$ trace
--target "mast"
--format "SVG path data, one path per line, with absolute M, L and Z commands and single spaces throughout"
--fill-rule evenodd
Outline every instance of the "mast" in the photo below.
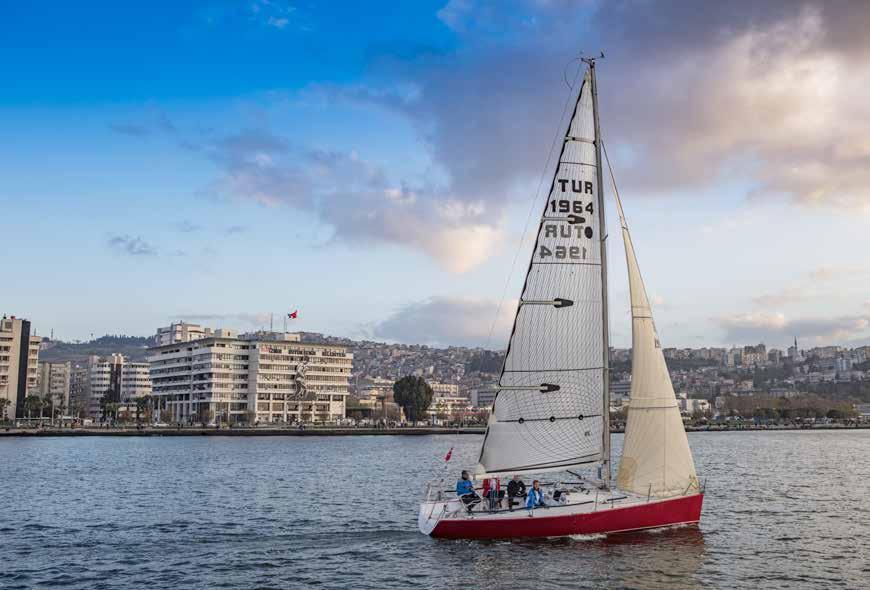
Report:
M 609 415 L 610 405 L 609 335 L 608 298 L 608 289 L 606 243 L 607 233 L 603 192 L 602 150 L 596 77 L 595 68 L 597 58 L 584 58 L 583 61 L 589 65 L 592 97 L 595 140 L 596 162 L 597 202 L 599 221 L 600 258 L 602 273 L 602 293 L 603 385 L 603 406 L 602 410 L 603 422 L 603 442 L 602 479 L 609 485 L 611 478 L 611 440 Z
M 601 299 L 607 291 L 601 265 L 603 202 L 595 187 L 604 175 L 596 160 L 604 150 L 602 144 L 597 151 L 591 68 L 586 70 L 564 138 L 533 248 L 498 383 L 498 390 L 481 449 L 474 477 L 540 473 L 598 465 L 601 478 L 610 476 L 608 421 L 609 400 L 606 394 L 607 356 L 605 309 Z M 597 218 L 593 208 L 600 207 Z

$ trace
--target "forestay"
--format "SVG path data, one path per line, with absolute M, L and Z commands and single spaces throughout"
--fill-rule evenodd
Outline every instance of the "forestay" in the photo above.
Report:
M 649 302 L 639 269 L 630 235 L 618 194 L 616 199 L 625 248 L 629 279 L 632 319 L 632 377 L 629 408 L 622 455 L 616 484 L 620 489 L 646 495 L 665 497 L 695 491 L 699 488 L 692 456 L 666 363 L 656 331 Z
M 480 456 L 477 474 L 501 475 L 562 470 L 601 460 L 603 452 L 603 400 L 604 390 L 601 239 L 598 212 L 599 202 L 591 78 L 587 71 L 570 121 L 539 229 L 511 335 L 497 393 Z

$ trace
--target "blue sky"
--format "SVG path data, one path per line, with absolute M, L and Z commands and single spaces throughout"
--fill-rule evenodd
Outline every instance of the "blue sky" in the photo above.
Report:
M 6 81 L 0 100 L 0 225 L 2 233 L 0 312 L 31 318 L 40 334 L 75 340 L 105 333 L 147 334 L 175 319 L 250 330 L 297 307 L 301 315 L 292 328 L 338 335 L 435 344 L 503 346 L 531 244 L 523 231 L 530 208 L 539 215 L 535 195 L 568 91 L 562 79 L 567 65 L 581 50 L 608 52 L 601 68 L 602 122 L 665 346 L 711 346 L 758 342 L 784 346 L 795 334 L 807 345 L 868 343 L 867 205 L 870 192 L 870 114 L 865 91 L 870 78 L 870 44 L 855 23 L 867 18 L 867 7 L 803 3 L 731 3 L 699 16 L 678 1 L 657 5 L 533 0 L 495 3 L 470 0 L 400 3 L 251 2 L 5 3 L 0 24 L 0 68 Z M 631 343 L 621 246 L 612 242 L 612 339 L 618 347 Z

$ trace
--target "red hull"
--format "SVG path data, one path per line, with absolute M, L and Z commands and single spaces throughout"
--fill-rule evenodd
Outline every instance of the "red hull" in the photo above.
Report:
M 595 512 L 558 516 L 545 516 L 547 509 L 538 509 L 533 517 L 528 517 L 525 511 L 520 512 L 516 518 L 494 520 L 481 518 L 454 520 L 441 520 L 431 533 L 432 537 L 454 539 L 487 539 L 537 537 L 550 537 L 623 532 L 682 524 L 697 523 L 700 519 L 703 500 L 703 493 L 631 506 L 603 509 Z

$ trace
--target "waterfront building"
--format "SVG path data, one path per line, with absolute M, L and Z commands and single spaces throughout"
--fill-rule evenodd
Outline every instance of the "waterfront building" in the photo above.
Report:
M 181 342 L 187 342 L 211 336 L 215 333 L 212 329 L 195 324 L 186 323 L 182 322 L 169 324 L 170 326 L 158 328 L 155 338 L 157 346 Z
M 361 400 L 379 400 L 394 401 L 393 380 L 379 377 L 369 377 L 361 379 L 357 385 L 356 394 Z
M 678 397 L 677 402 L 680 408 L 681 413 L 690 415 L 696 412 L 708 412 L 710 409 L 710 402 L 707 400 L 682 397 Z
M 498 389 L 495 383 L 489 383 L 472 389 L 470 393 L 470 400 L 472 407 L 485 410 L 490 410 L 493 406 Z
M 434 397 L 427 413 L 435 425 L 442 421 L 449 420 L 459 420 L 472 409 L 472 404 L 468 398 L 457 396 L 442 396 L 438 397 Z
M 31 335 L 31 324 L 28 320 L 4 315 L 0 321 L 0 398 L 5 398 L 8 402 L 1 418 L 24 418 L 24 401 L 27 395 L 36 393 L 38 373 L 38 355 L 41 338 Z
M 64 412 L 68 411 L 70 400 L 71 362 L 43 362 L 38 362 L 37 385 L 38 395 L 44 399 L 51 400 L 56 407 L 64 408 Z
M 103 407 L 105 403 L 123 404 L 128 405 L 135 402 L 136 398 L 144 397 L 151 394 L 150 367 L 149 363 L 131 362 L 122 355 L 117 353 L 107 357 L 93 356 L 89 358 L 85 373 L 86 379 L 84 386 L 84 400 L 82 408 L 86 417 L 99 418 L 103 413 Z
M 238 335 L 230 330 L 218 329 L 212 335 L 188 341 L 154 346 L 149 351 L 150 372 L 158 420 L 171 422 L 290 423 L 334 422 L 344 418 L 352 368 L 353 356 L 345 346 L 321 343 L 303 343 L 298 333 L 266 332 Z
M 611 382 L 610 388 L 610 404 L 611 408 L 621 409 L 629 405 L 631 381 L 630 380 Z
M 90 390 L 89 385 L 89 373 L 87 364 L 77 364 L 71 368 L 70 375 L 69 415 L 81 418 L 87 417 L 87 410 Z
M 442 383 L 433 381 L 429 383 L 429 384 L 433 391 L 433 398 L 450 397 L 459 397 L 459 384 Z

